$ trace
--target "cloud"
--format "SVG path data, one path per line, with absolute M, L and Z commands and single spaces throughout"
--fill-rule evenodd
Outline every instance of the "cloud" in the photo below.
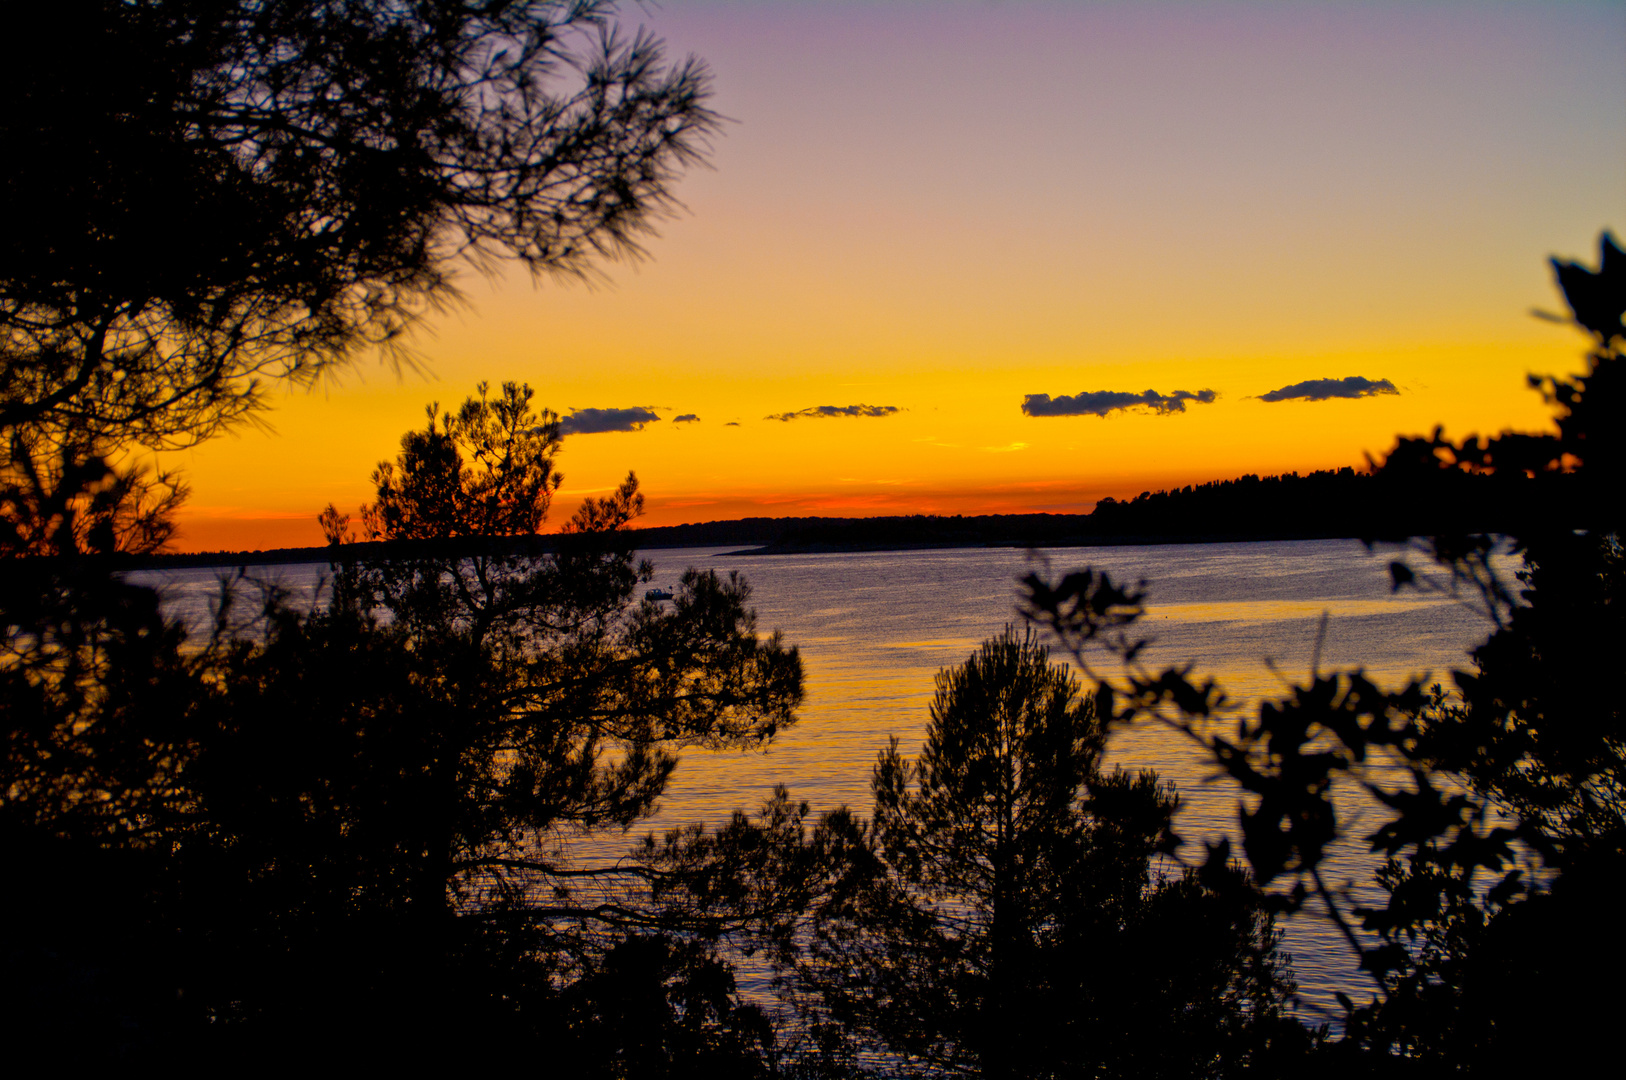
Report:
M 1258 396 L 1260 401 L 1277 402 L 1288 400 L 1322 401 L 1332 399 L 1354 399 L 1382 395 L 1392 395 L 1400 393 L 1392 382 L 1386 379 L 1371 380 L 1360 376 L 1352 376 L 1341 379 L 1327 378 L 1303 381 Z
M 840 407 L 827 405 L 807 408 L 797 411 L 770 415 L 764 418 L 769 420 L 788 421 L 800 418 L 853 417 L 882 417 L 901 411 L 899 407 L 889 405 L 885 406 L 875 406 L 859 404 Z
M 723 426 L 733 426 L 737 427 L 742 425 L 737 421 L 726 422 Z
M 672 423 L 677 424 L 700 422 L 700 417 L 692 413 L 686 413 L 673 418 Z
M 660 417 L 651 409 L 646 407 L 596 408 L 573 409 L 570 415 L 560 421 L 560 432 L 564 435 L 638 431 L 647 423 L 658 421 Z
M 1104 417 L 1113 411 L 1147 406 L 1159 414 L 1184 412 L 1187 401 L 1205 404 L 1212 403 L 1217 397 L 1217 393 L 1209 388 L 1194 393 L 1182 390 L 1165 395 L 1150 389 L 1141 394 L 1111 391 L 1082 392 L 1074 396 L 1061 396 L 1053 399 L 1047 394 L 1030 394 L 1025 396 L 1021 408 L 1024 414 L 1034 417 L 1088 415 Z

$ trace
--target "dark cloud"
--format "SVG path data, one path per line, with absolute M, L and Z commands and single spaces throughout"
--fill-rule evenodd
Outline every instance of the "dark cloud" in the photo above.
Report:
M 741 426 L 739 422 L 735 421 L 727 422 L 722 426 Z
M 687 413 L 675 417 L 672 422 L 676 424 L 700 422 L 700 418 L 697 414 Z
M 882 417 L 901 411 L 897 406 L 875 406 L 859 404 L 840 407 L 827 405 L 807 408 L 797 411 L 773 414 L 764 418 L 769 420 L 788 421 L 801 418 L 853 417 Z
M 1021 407 L 1024 414 L 1035 417 L 1089 415 L 1104 417 L 1113 411 L 1147 406 L 1159 414 L 1184 412 L 1187 402 L 1206 404 L 1214 402 L 1218 394 L 1209 388 L 1194 393 L 1181 390 L 1166 395 L 1150 390 L 1140 393 L 1106 391 L 1084 392 L 1075 395 L 1052 398 L 1047 394 L 1030 394 L 1025 397 Z
M 573 409 L 570 416 L 562 418 L 560 425 L 561 435 L 638 431 L 647 423 L 658 421 L 660 417 L 651 409 L 646 407 L 596 408 Z
M 1327 378 L 1304 381 L 1259 395 L 1259 399 L 1266 402 L 1278 402 L 1288 400 L 1322 401 L 1332 399 L 1353 399 L 1381 395 L 1392 395 L 1400 393 L 1392 382 L 1386 379 L 1372 380 L 1357 375 L 1340 379 Z

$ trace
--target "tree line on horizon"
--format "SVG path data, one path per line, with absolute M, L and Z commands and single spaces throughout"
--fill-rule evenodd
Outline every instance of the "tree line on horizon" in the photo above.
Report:
M 1105 497 L 1087 514 L 893 515 L 859 518 L 809 516 L 759 517 L 632 529 L 641 548 L 739 545 L 761 554 L 984 546 L 1064 547 L 1109 544 L 1314 539 L 1402 540 L 1408 537 L 1456 532 L 1507 532 L 1513 522 L 1560 510 L 1569 494 L 1551 486 L 1479 473 L 1400 475 L 1375 467 L 1363 471 L 1349 467 L 1261 476 L 1254 474 L 1143 493 L 1129 500 Z M 321 546 L 270 551 L 232 551 L 130 556 L 130 566 L 236 566 L 257 561 L 322 561 Z M 560 544 L 557 533 L 495 538 L 449 538 L 444 541 L 359 540 L 364 543 L 393 545 L 386 550 L 420 550 L 438 545 L 448 550 L 551 551 Z
M 1396 588 L 1440 589 L 1482 606 L 1490 632 L 1452 686 L 1378 688 L 1357 671 L 1316 672 L 1272 702 L 1236 703 L 1187 666 L 1154 671 L 1141 663 L 1146 593 L 1086 568 L 1024 583 L 1028 630 L 1009 629 L 939 676 L 923 748 L 880 747 L 868 813 L 812 809 L 785 790 L 713 830 L 698 824 L 643 838 L 615 860 L 580 859 L 569 841 L 628 835 L 651 814 L 685 748 L 762 749 L 795 721 L 805 681 L 796 647 L 757 628 L 744 579 L 690 571 L 669 607 L 637 598 L 652 571 L 636 557 L 637 480 L 581 505 L 546 551 L 507 543 L 539 533 L 558 489 L 559 420 L 515 382 L 430 413 L 373 475 L 375 498 L 356 519 L 324 513 L 332 573 L 322 605 L 298 606 L 272 584 L 224 576 L 211 627 L 192 635 L 119 568 L 165 546 L 185 487 L 140 469 L 136 451 L 195 444 L 252 415 L 269 380 L 305 380 L 372 347 L 396 348 L 418 315 L 451 297 L 452 264 L 512 255 L 539 273 L 584 274 L 595 259 L 631 254 L 717 126 L 702 65 L 665 63 L 656 40 L 616 33 L 611 3 L 322 0 L 74 0 L 6 14 L 25 39 L 80 41 L 92 82 L 45 53 L 22 53 L 0 75 L 0 183 L 34 213 L 0 244 L 0 431 L 9 451 L 0 481 L 0 683 L 5 1027 L 13 1061 L 190 1068 L 261 1062 L 526 1067 L 590 1076 L 976 1076 L 1493 1075 L 1608 1051 L 1620 990 L 1590 977 L 1623 961 L 1616 911 L 1626 859 L 1626 738 L 1613 674 L 1622 631 L 1618 426 L 1626 257 L 1606 233 L 1597 269 L 1554 260 L 1559 286 L 1591 347 L 1584 376 L 1531 380 L 1556 409 L 1553 433 L 1400 439 L 1374 475 L 1324 481 L 1440 503 L 1392 574 Z M 1155 775 L 1102 769 L 1112 735 L 1131 723 L 1162 723 L 1193 741 L 1238 790 L 1236 841 L 1207 837 L 1201 861 L 1175 862 L 1177 792 Z M 1298 1015 L 1277 918 L 1330 918 L 1371 982 L 1333 1030 Z M 1226 482 L 1145 499 L 1142 521 L 1201 515 L 1295 480 Z M 1326 846 L 1355 827 L 1383 862 L 1379 905 L 1327 874 Z M 1525 561 L 1515 584 L 1494 573 L 1498 540 L 1453 513 L 1452 491 L 1498 491 L 1496 527 Z M 742 955 L 776 972 L 775 1000 L 747 1000 L 735 981 Z M 1335 792 L 1352 784 L 1380 811 L 1355 824 Z M 1394 508 L 1368 504 L 1377 537 Z M 181 208 L 199 228 L 167 230 Z
M 642 547 L 742 544 L 760 547 L 763 553 L 964 546 L 1087 546 L 1104 543 L 1346 538 L 1395 539 L 1448 532 L 1492 532 L 1559 499 L 1554 492 L 1484 474 L 1401 475 L 1373 466 L 1368 469 L 1343 468 L 1263 476 L 1253 474 L 1143 493 L 1125 501 L 1106 496 L 1087 514 L 1025 513 L 970 515 L 910 514 L 856 518 L 805 516 L 744 519 L 637 529 Z

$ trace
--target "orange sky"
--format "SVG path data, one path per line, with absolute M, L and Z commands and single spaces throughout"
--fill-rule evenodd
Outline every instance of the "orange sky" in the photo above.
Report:
M 1626 231 L 1626 4 L 945 4 L 864 3 L 672 3 L 632 12 L 679 52 L 704 56 L 715 71 L 718 109 L 733 119 L 706 169 L 681 181 L 687 212 L 665 224 L 645 263 L 611 266 L 597 286 L 465 274 L 466 306 L 425 326 L 414 342 L 428 374 L 401 377 L 367 358 L 312 391 L 277 391 L 266 422 L 174 456 L 194 487 L 176 546 L 183 551 L 319 544 L 315 516 L 329 500 L 349 511 L 370 496 L 366 476 L 431 401 L 458 403 L 480 381 L 526 380 L 552 409 L 650 407 L 662 418 L 636 431 L 569 436 L 559 462 L 567 480 L 553 520 L 636 469 L 655 525 L 757 515 L 1086 511 L 1099 497 L 1242 474 L 1358 464 L 1401 432 L 1541 426 L 1547 410 L 1523 385 L 1526 371 L 1575 371 L 1582 338 L 1529 315 L 1532 306 L 1557 307 L 1545 256 L 1595 258 L 1599 230 Z M 1180 414 L 1121 409 L 1106 416 L 1024 416 L 1027 394 L 1215 390 Z M 1351 400 L 1261 402 L 1257 396 L 1306 379 L 1387 378 L 1399 393 Z M 765 420 L 770 414 L 853 404 L 897 407 L 888 416 Z

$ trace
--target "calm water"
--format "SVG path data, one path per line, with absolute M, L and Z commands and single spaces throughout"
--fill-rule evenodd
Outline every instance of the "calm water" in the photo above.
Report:
M 960 662 L 984 640 L 1014 621 L 1018 579 L 1037 565 L 1027 552 L 1007 549 L 731 557 L 724 548 L 645 551 L 657 566 L 656 584 L 674 584 L 687 566 L 741 571 L 752 584 L 761 630 L 779 629 L 803 651 L 808 694 L 798 722 L 763 753 L 688 753 L 651 828 L 723 819 L 736 807 L 754 808 L 781 782 L 818 810 L 845 804 L 867 812 L 869 771 L 889 735 L 898 736 L 906 752 L 920 744 L 937 671 Z M 1385 552 L 1373 554 L 1352 540 L 1048 550 L 1044 555 L 1056 572 L 1091 564 L 1127 581 L 1148 580 L 1148 665 L 1195 662 L 1199 673 L 1216 675 L 1232 697 L 1250 701 L 1279 694 L 1309 673 L 1322 618 L 1321 669 L 1360 666 L 1380 684 L 1397 685 L 1414 676 L 1445 679 L 1489 629 L 1468 607 L 1442 597 L 1390 593 Z M 1178 787 L 1183 807 L 1178 827 L 1191 845 L 1232 828 L 1236 794 L 1180 736 L 1150 724 L 1117 734 L 1110 758 L 1128 768 L 1152 768 Z M 1305 1002 L 1332 1010 L 1337 989 L 1361 999 L 1371 993 L 1327 921 L 1301 914 L 1284 927 Z M 141 575 L 166 589 L 172 609 L 190 620 L 206 617 L 217 571 L 191 570 Z M 1360 884 L 1372 869 L 1357 842 L 1338 849 L 1331 874 Z M 326 567 L 302 565 L 261 569 L 297 590 L 310 590 Z

